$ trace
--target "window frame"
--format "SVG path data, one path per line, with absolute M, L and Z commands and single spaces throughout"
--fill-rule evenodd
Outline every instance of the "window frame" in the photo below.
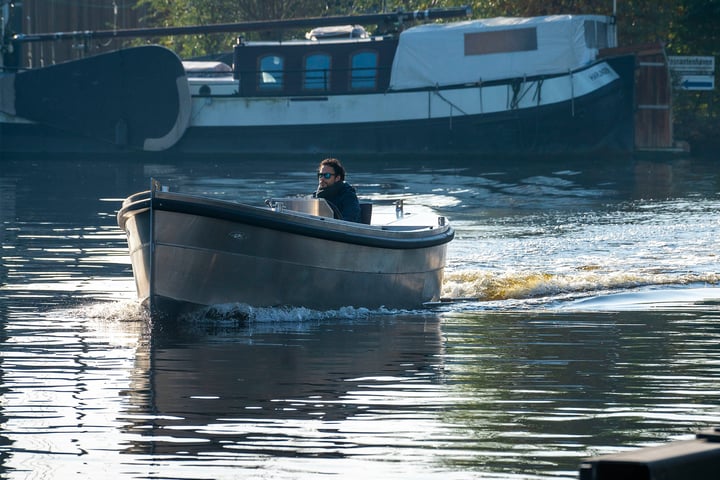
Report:
M 281 91 L 285 89 L 286 76 L 285 67 L 286 60 L 284 56 L 274 53 L 270 53 L 259 56 L 257 60 L 258 64 L 256 80 L 256 84 L 257 90 L 262 92 L 277 91 Z M 279 69 L 264 69 L 264 60 L 271 59 L 272 62 L 275 58 L 279 60 Z M 270 75 L 277 81 L 273 82 L 265 81 L 264 76 L 266 74 Z
M 351 53 L 349 60 L 349 91 L 370 91 L 377 90 L 379 83 L 379 52 L 372 50 L 363 50 Z M 357 57 L 372 56 L 374 61 L 372 67 L 368 66 L 364 66 L 356 67 L 354 62 Z M 372 76 L 368 75 L 357 75 L 357 71 L 364 72 L 372 72 Z M 372 82 L 372 85 L 367 85 L 366 82 Z
M 313 52 L 304 56 L 303 63 L 302 90 L 310 92 L 329 92 L 331 89 L 332 75 L 332 55 L 325 52 Z M 313 58 L 321 58 L 325 59 L 327 62 L 322 69 L 316 68 L 308 69 L 308 61 Z M 316 76 L 314 77 L 308 76 L 313 72 Z M 310 85 L 321 85 L 316 87 Z

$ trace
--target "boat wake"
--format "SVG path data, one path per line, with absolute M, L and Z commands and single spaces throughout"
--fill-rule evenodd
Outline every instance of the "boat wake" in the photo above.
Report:
M 444 304 L 461 303 L 482 304 L 483 308 L 516 310 L 530 308 L 624 310 L 636 308 L 646 308 L 651 304 L 659 307 L 686 305 L 720 298 L 720 273 L 657 274 L 618 272 L 610 273 L 588 268 L 568 273 L 550 273 L 530 271 L 516 271 L 496 272 L 481 270 L 446 272 L 442 290 L 442 302 L 427 305 L 433 307 Z M 371 317 L 396 315 L 410 311 L 382 307 L 374 309 L 348 306 L 335 309 L 325 310 L 286 306 L 280 307 L 256 307 L 243 303 L 228 303 L 210 306 L 189 312 L 177 319 L 182 325 L 200 327 L 209 325 L 225 328 L 252 326 L 296 327 L 328 320 L 363 320 Z M 71 317 L 86 318 L 109 323 L 152 323 L 149 311 L 134 299 L 95 303 L 72 309 Z M 417 310 L 412 313 L 419 314 L 424 310 Z
M 228 326 L 239 326 L 249 324 L 285 324 L 334 319 L 356 320 L 379 315 L 397 315 L 401 310 L 383 308 L 372 309 L 348 306 L 330 310 L 318 310 L 301 307 L 255 307 L 242 303 L 228 303 L 215 305 L 191 311 L 184 314 L 175 320 L 181 323 L 188 324 L 210 324 Z M 135 300 L 95 303 L 74 308 L 70 311 L 65 313 L 72 317 L 90 319 L 109 322 L 125 322 L 129 323 L 144 322 L 150 323 L 152 320 L 148 309 Z
M 604 311 L 645 311 L 650 309 L 659 310 L 683 310 L 701 308 L 705 310 L 717 310 L 720 303 L 720 290 L 716 287 L 706 287 L 698 286 L 689 288 L 666 287 L 647 289 L 641 291 L 625 292 L 591 297 L 563 303 L 559 306 L 560 310 L 585 311 L 599 312 Z
M 354 319 L 365 318 L 371 315 L 394 314 L 398 311 L 383 308 L 375 309 L 348 306 L 337 309 L 323 311 L 301 307 L 255 307 L 242 303 L 229 303 L 216 305 L 193 311 L 183 316 L 182 320 L 186 322 L 195 322 L 199 323 L 210 321 L 214 323 L 223 322 L 231 323 L 246 322 L 269 323 L 293 323 L 307 321 L 334 319 Z
M 139 302 L 135 300 L 121 300 L 117 301 L 94 303 L 74 308 L 67 312 L 70 317 L 86 318 L 111 322 L 123 322 L 132 323 L 146 321 L 150 319 L 149 311 Z
M 670 286 L 686 286 L 698 284 L 720 285 L 720 275 L 716 273 L 695 273 L 679 274 L 664 273 L 602 272 L 592 267 L 588 268 L 568 273 L 549 273 L 529 271 L 519 271 L 497 272 L 477 270 L 446 272 L 442 290 L 442 298 L 485 301 L 522 300 L 544 298 L 577 298 L 606 293 L 612 293 L 645 287 Z

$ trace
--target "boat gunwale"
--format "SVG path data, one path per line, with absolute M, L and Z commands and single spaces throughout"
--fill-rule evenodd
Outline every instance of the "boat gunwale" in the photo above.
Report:
M 261 207 L 192 195 L 166 192 L 156 192 L 152 200 L 148 191 L 135 194 L 126 199 L 117 215 L 117 223 L 124 231 L 127 218 L 146 212 L 151 209 L 199 216 L 249 225 L 319 239 L 376 248 L 395 249 L 415 249 L 428 248 L 448 244 L 454 237 L 454 229 L 449 225 L 427 226 L 403 226 L 369 225 L 315 216 L 291 211 L 277 212 Z
M 292 101 L 295 97 L 303 99 L 307 97 L 321 99 L 327 99 L 328 97 L 368 95 L 382 95 L 425 92 L 432 92 L 502 86 L 511 86 L 519 82 L 523 84 L 535 82 L 543 82 L 549 80 L 566 77 L 570 78 L 581 73 L 604 63 L 615 71 L 608 61 L 611 57 L 598 57 L 593 61 L 570 70 L 541 74 L 509 77 L 485 81 L 481 79 L 475 82 L 469 82 L 440 85 L 430 85 L 408 88 L 387 88 L 386 90 L 369 92 L 365 91 L 327 92 L 320 94 L 316 92 L 290 92 L 284 91 L 250 95 L 237 93 L 233 94 L 192 94 L 191 98 L 232 98 L 255 99 L 267 99 L 288 98 Z M 204 84 L 212 84 L 211 77 L 206 77 L 187 75 L 188 82 L 192 87 Z M 215 83 L 227 85 L 239 85 L 239 80 L 229 76 L 230 78 L 217 78 Z M 617 82 L 621 79 L 616 78 L 599 88 L 604 88 Z M 629 54 L 621 54 L 617 57 L 633 56 Z

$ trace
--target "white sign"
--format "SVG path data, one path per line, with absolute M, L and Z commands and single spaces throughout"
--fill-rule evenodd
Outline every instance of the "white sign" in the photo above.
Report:
M 685 90 L 714 90 L 715 86 L 715 80 L 714 76 L 715 68 L 715 57 L 711 56 L 668 56 L 668 65 L 671 71 L 675 74 L 676 80 L 675 86 L 680 89 Z
M 683 73 L 699 75 L 713 75 L 715 70 L 715 56 L 668 56 L 668 65 L 670 69 L 679 73 Z
M 677 83 L 677 87 L 684 90 L 714 90 L 714 76 L 710 75 L 680 75 Z

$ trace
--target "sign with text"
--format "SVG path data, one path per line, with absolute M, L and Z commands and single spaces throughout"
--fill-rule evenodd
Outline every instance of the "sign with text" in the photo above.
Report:
M 668 56 L 668 66 L 673 73 L 676 80 L 675 87 L 685 90 L 714 90 L 715 86 L 715 79 L 714 75 L 715 67 L 715 57 L 711 56 Z

